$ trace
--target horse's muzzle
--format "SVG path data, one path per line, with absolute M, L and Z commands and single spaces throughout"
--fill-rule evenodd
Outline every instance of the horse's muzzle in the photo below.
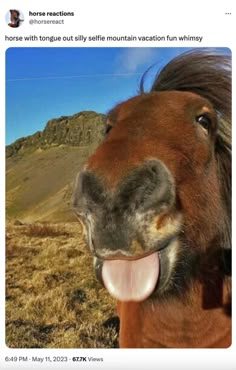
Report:
M 169 229 L 166 233 L 159 232 L 164 225 L 169 222 L 168 215 L 173 211 L 175 203 L 175 188 L 174 181 L 169 171 L 163 163 L 158 160 L 148 160 L 138 167 L 131 170 L 129 174 L 119 182 L 115 189 L 109 191 L 109 185 L 94 172 L 87 169 L 79 174 L 76 185 L 73 204 L 76 212 L 85 224 L 87 229 L 87 235 L 90 248 L 97 257 L 105 259 L 124 258 L 137 258 L 156 250 L 162 249 L 170 238 L 174 235 Z
M 74 196 L 74 209 L 85 225 L 88 244 L 94 256 L 94 267 L 97 278 L 102 281 L 112 295 L 121 300 L 144 300 L 154 291 L 157 284 L 160 292 L 168 283 L 178 248 L 178 236 L 182 223 L 182 217 L 175 207 L 176 201 L 175 186 L 173 178 L 166 166 L 158 160 L 148 160 L 138 167 L 131 170 L 128 175 L 124 176 L 112 190 L 106 182 L 106 176 L 101 178 L 93 171 L 86 169 L 78 176 Z

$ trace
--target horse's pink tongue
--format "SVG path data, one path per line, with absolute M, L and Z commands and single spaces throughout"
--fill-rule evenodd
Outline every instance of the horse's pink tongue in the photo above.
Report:
M 154 290 L 159 276 L 159 260 L 157 252 L 143 258 L 135 260 L 107 260 L 103 262 L 102 275 L 103 281 L 105 286 L 111 295 L 121 301 L 141 301 L 146 299 Z

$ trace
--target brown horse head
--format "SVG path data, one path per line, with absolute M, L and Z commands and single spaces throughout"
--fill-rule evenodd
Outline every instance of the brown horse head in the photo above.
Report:
M 159 299 L 175 296 L 187 291 L 190 284 L 196 279 L 205 279 L 212 270 L 223 276 L 225 272 L 225 250 L 230 249 L 231 158 L 231 128 L 230 124 L 231 90 L 230 59 L 226 56 L 205 52 L 194 51 L 183 54 L 171 61 L 157 76 L 149 93 L 145 93 L 142 87 L 139 95 L 118 105 L 108 113 L 106 135 L 104 141 L 87 161 L 82 171 L 77 178 L 74 196 L 74 208 L 86 227 L 88 243 L 95 260 L 96 273 L 110 293 L 121 301 L 144 301 L 150 296 Z
M 19 11 L 15 9 L 11 9 L 10 12 L 10 23 L 8 25 L 11 27 L 15 28 L 19 27 L 21 21 L 20 17 L 20 13 Z

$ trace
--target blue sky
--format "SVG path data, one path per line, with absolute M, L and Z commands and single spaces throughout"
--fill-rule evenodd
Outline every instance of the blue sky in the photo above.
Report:
M 147 88 L 154 77 L 154 73 L 169 60 L 187 49 L 183 48 L 9 48 L 6 53 L 6 144 L 10 144 L 18 138 L 32 134 L 39 130 L 43 130 L 48 120 L 65 115 L 71 115 L 84 110 L 93 110 L 99 113 L 105 113 L 117 103 L 137 94 L 140 79 L 142 75 L 152 64 L 157 63 L 147 82 Z

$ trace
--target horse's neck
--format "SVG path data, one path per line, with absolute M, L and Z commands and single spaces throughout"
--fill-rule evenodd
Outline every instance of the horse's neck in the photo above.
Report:
M 230 303 L 229 290 L 225 282 L 220 288 L 219 283 L 206 285 L 198 282 L 193 288 L 187 298 L 170 299 L 160 302 L 156 300 L 139 303 L 119 303 L 118 308 L 120 319 L 120 347 L 140 348 L 143 347 L 152 348 L 150 347 L 161 348 L 165 347 L 172 348 L 224 348 L 230 346 L 231 342 L 231 326 Z M 219 288 L 211 290 L 213 286 Z

